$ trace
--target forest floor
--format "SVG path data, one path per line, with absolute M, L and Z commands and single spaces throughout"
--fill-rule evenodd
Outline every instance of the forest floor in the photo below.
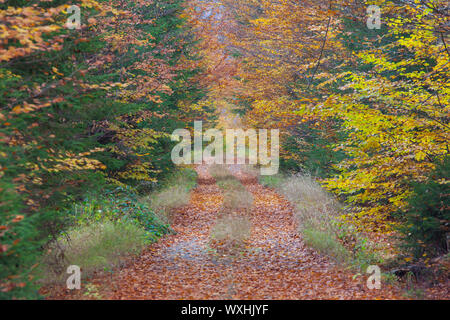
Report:
M 251 228 L 250 236 L 238 250 L 222 250 L 218 247 L 214 247 L 211 238 L 211 232 L 218 219 L 223 198 L 221 191 L 209 173 L 207 164 L 196 167 L 198 174 L 198 187 L 192 191 L 190 204 L 177 210 L 173 217 L 171 225 L 176 234 L 168 235 L 148 247 L 140 256 L 129 261 L 127 265 L 111 273 L 99 274 L 88 280 L 87 284 L 82 283 L 82 290 L 53 289 L 47 293 L 49 299 L 404 299 L 405 297 L 397 286 L 382 283 L 381 289 L 368 289 L 365 276 L 354 277 L 354 272 L 338 265 L 305 245 L 302 240 L 295 221 L 291 205 L 282 197 L 274 191 L 260 185 L 255 178 L 247 175 L 237 166 L 231 166 L 230 171 L 254 197 L 253 207 L 247 213 Z

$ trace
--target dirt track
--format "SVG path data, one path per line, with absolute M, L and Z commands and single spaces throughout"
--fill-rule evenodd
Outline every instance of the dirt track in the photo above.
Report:
M 289 203 L 272 190 L 263 187 L 253 179 L 243 175 L 238 166 L 230 170 L 253 195 L 254 205 L 248 217 L 251 223 L 251 237 L 245 244 L 245 248 L 238 254 L 223 254 L 211 249 L 210 232 L 217 219 L 223 198 L 221 192 L 208 172 L 206 165 L 197 167 L 199 186 L 192 192 L 190 204 L 176 212 L 172 225 L 177 234 L 167 236 L 145 250 L 140 257 L 134 260 L 126 267 L 108 276 L 104 275 L 90 280 L 98 289 L 98 297 L 105 299 L 397 299 L 402 297 L 394 288 L 385 285 L 379 290 L 369 290 L 365 283 L 365 277 L 361 276 L 354 279 L 352 273 L 341 268 L 304 245 L 298 232 Z M 65 291 L 52 298 L 79 299 L 79 295 Z

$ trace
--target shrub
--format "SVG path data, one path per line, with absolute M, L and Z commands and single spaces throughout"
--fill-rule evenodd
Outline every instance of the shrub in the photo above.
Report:
M 129 188 L 119 187 L 108 192 L 103 196 L 92 195 L 85 198 L 84 201 L 74 204 L 72 210 L 66 214 L 70 217 L 71 221 L 70 225 L 74 226 L 78 226 L 88 225 L 94 222 L 113 221 L 127 219 L 136 221 L 149 233 L 148 236 L 156 240 L 159 237 L 169 232 L 169 225 L 160 220 L 153 209 L 144 202 L 139 200 L 138 195 Z
M 182 168 L 175 171 L 164 180 L 161 184 L 160 189 L 164 189 L 173 186 L 180 186 L 184 187 L 188 192 L 197 186 L 197 173 L 194 169 L 188 168 Z
M 195 41 L 190 27 L 182 16 L 183 0 L 157 1 L 22 1 L 0 1 L 0 11 L 2 31 L 0 57 L 0 195 L 0 299 L 37 298 L 38 294 L 30 272 L 42 253 L 41 248 L 51 234 L 56 236 L 61 229 L 59 218 L 67 220 L 64 215 L 73 202 L 82 199 L 88 190 L 92 194 L 104 188 L 107 180 L 118 184 L 129 184 L 144 191 L 153 187 L 154 181 L 165 177 L 174 166 L 169 151 L 176 144 L 168 138 L 174 129 L 189 126 L 183 102 L 194 103 L 204 95 L 193 77 L 201 71 L 195 66 L 185 62 L 198 59 L 193 55 Z M 73 4 L 83 6 L 82 30 L 74 30 L 64 27 L 67 19 L 66 8 Z M 155 225 L 150 219 L 155 215 L 143 213 L 138 219 L 149 227 Z M 122 19 L 111 21 L 112 11 L 121 12 Z M 109 57 L 109 63 L 91 63 Z M 150 47 L 165 50 L 146 50 Z M 139 208 L 129 213 L 139 213 Z M 196 113 L 197 118 L 204 111 Z
M 409 207 L 405 214 L 405 223 L 399 227 L 403 241 L 403 247 L 408 254 L 412 254 L 417 259 L 426 254 L 430 256 L 442 254 L 448 252 L 447 241 L 447 236 L 450 231 L 450 212 L 449 208 L 450 198 L 450 186 L 447 179 L 450 175 L 450 165 L 449 156 L 440 163 L 424 183 L 417 182 L 413 183 L 413 193 L 409 199 Z
M 34 274 L 41 278 L 41 282 L 46 283 L 60 281 L 66 276 L 65 271 L 68 265 L 77 265 L 81 267 L 84 275 L 88 275 L 103 268 L 111 268 L 121 264 L 127 257 L 138 253 L 148 243 L 155 241 L 163 235 L 169 232 L 170 227 L 159 219 L 149 206 L 139 200 L 137 194 L 129 187 L 118 187 L 112 190 L 106 191 L 104 195 L 89 195 L 82 201 L 75 203 L 70 210 L 62 212 L 66 218 L 64 230 L 54 239 L 49 240 L 44 247 L 45 251 L 41 258 L 41 268 Z

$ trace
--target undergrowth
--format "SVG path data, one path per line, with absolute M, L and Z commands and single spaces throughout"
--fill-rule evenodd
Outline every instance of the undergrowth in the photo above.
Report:
M 62 282 L 67 277 L 66 270 L 69 265 L 78 265 L 81 269 L 83 278 L 88 277 L 97 271 L 110 270 L 120 266 L 131 256 L 139 254 L 146 245 L 156 241 L 171 230 L 166 214 L 173 209 L 189 202 L 189 192 L 196 184 L 196 172 L 191 169 L 182 169 L 160 183 L 159 187 L 149 196 L 142 198 L 131 188 L 118 187 L 103 194 L 90 194 L 81 201 L 74 203 L 70 210 L 64 212 L 66 228 L 48 241 L 41 259 L 40 266 L 36 272 L 41 282 L 45 284 Z
M 189 204 L 191 191 L 197 184 L 197 173 L 192 169 L 185 168 L 176 172 L 161 184 L 161 187 L 151 194 L 143 199 L 143 200 L 156 214 L 160 219 L 166 223 L 170 223 L 175 209 L 185 206 Z
M 354 227 L 341 220 L 340 217 L 343 213 L 343 209 L 339 203 L 331 195 L 326 192 L 312 176 L 299 174 L 289 175 L 278 174 L 271 176 L 259 176 L 260 183 L 268 187 L 275 189 L 281 194 L 294 206 L 295 214 L 298 224 L 299 232 L 301 233 L 306 244 L 323 254 L 331 257 L 336 261 L 355 269 L 364 270 L 370 265 L 380 263 L 381 259 L 373 249 L 373 244 L 363 235 L 357 232 Z

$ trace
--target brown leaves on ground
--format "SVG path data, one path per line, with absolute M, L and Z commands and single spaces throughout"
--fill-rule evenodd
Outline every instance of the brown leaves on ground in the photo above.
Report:
M 95 298 L 110 299 L 401 299 L 402 295 L 398 289 L 383 283 L 381 290 L 368 290 L 364 276 L 354 278 L 354 274 L 335 264 L 304 245 L 294 220 L 290 204 L 275 192 L 261 186 L 253 179 L 247 179 L 236 169 L 234 173 L 252 194 L 254 199 L 254 207 L 246 217 L 250 223 L 250 237 L 238 243 L 238 250 L 228 251 L 219 249 L 227 240 L 218 240 L 211 237 L 212 232 L 217 223 L 223 198 L 220 190 L 213 182 L 204 166 L 198 166 L 199 185 L 192 193 L 190 205 L 176 211 L 172 225 L 176 233 L 165 237 L 147 249 L 126 267 L 110 275 L 99 275 L 88 282 L 96 288 L 95 294 L 83 295 L 83 290 L 72 292 L 62 289 L 51 294 L 50 298 L 65 299 Z

